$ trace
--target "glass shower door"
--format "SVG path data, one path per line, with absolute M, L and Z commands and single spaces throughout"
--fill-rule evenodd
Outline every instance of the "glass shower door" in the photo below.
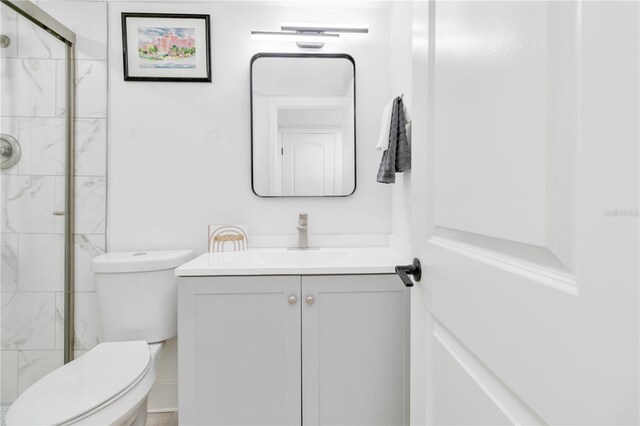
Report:
M 65 343 L 65 248 L 68 237 L 65 231 L 66 162 L 69 137 L 67 78 L 67 44 L 33 22 L 39 17 L 28 19 L 4 3 L 0 5 L 0 52 L 1 68 L 0 91 L 0 120 L 2 170 L 0 175 L 1 301 L 1 395 L 3 409 L 34 382 L 63 364 Z

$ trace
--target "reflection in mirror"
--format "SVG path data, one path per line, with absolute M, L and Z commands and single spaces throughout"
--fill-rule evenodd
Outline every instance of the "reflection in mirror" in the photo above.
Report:
M 349 55 L 271 54 L 262 53 L 254 56 L 251 63 L 252 149 L 252 183 L 254 192 L 260 196 L 344 196 L 352 194 L 355 189 L 355 68 L 353 60 Z

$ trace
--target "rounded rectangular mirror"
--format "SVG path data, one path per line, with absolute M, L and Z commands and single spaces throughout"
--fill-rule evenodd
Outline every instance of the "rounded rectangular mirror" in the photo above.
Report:
M 356 189 L 355 126 L 355 62 L 351 56 L 344 54 L 305 54 L 258 53 L 251 59 L 252 183 L 254 194 L 265 197 L 296 196 L 350 196 Z

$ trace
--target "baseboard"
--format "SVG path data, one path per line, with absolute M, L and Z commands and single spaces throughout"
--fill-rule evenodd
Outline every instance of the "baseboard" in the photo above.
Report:
M 155 412 L 167 412 L 178 411 L 178 383 L 157 382 L 153 387 L 150 393 L 148 401 L 148 412 L 152 413 Z

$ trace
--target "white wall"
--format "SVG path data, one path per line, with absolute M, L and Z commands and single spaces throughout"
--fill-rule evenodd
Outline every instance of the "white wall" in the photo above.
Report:
M 310 243 L 321 245 L 386 245 L 391 225 L 390 212 L 391 188 L 375 182 L 380 156 L 375 150 L 381 111 L 391 95 L 390 30 L 389 5 L 385 3 L 357 3 L 354 8 L 320 7 L 320 1 L 306 7 L 269 5 L 244 2 L 147 2 L 139 3 L 109 2 L 109 95 L 110 99 L 107 246 L 109 251 L 148 249 L 193 248 L 200 253 L 206 251 L 207 225 L 215 223 L 248 223 L 251 245 L 294 245 L 298 211 L 310 213 Z M 252 194 L 250 170 L 249 60 L 257 52 L 301 52 L 294 44 L 258 42 L 250 39 L 250 30 L 277 30 L 284 21 L 362 23 L 369 25 L 369 34 L 343 35 L 340 43 L 326 45 L 322 53 L 338 52 L 351 54 L 356 62 L 357 125 L 357 191 L 352 197 L 332 199 L 262 199 Z M 212 83 L 123 82 L 120 13 L 125 12 L 207 13 L 211 15 L 212 57 Z M 169 409 L 177 406 L 176 340 L 168 345 L 162 360 L 157 384 L 150 398 L 150 409 Z
M 298 211 L 307 211 L 310 215 L 311 243 L 327 243 L 327 235 L 335 235 L 334 244 L 386 244 L 386 236 L 390 230 L 390 188 L 374 182 L 380 158 L 374 148 L 378 135 L 380 114 L 390 95 L 390 68 L 389 9 L 386 3 L 368 8 L 285 7 L 243 2 L 179 3 L 126 3 L 114 2 L 110 5 L 110 134 L 108 188 L 108 251 L 140 249 L 178 248 L 194 248 L 200 253 L 206 250 L 207 225 L 213 223 L 248 223 L 252 244 L 285 245 L 294 244 Z M 343 52 L 352 55 L 356 60 L 358 157 L 357 166 L 358 189 L 353 197 L 334 199 L 264 199 L 256 197 L 251 191 L 250 168 L 249 61 L 254 53 L 268 51 L 300 51 L 294 44 L 251 41 L 250 30 L 275 30 L 285 21 L 364 23 L 370 26 L 369 34 L 343 35 L 339 44 L 327 44 L 322 52 Z M 212 83 L 123 82 L 120 15 L 124 11 L 206 13 L 211 14 L 212 34 Z M 259 238 L 266 235 L 286 235 L 278 238 Z M 316 234 L 324 234 L 322 241 Z
M 390 62 L 394 64 L 391 71 L 391 83 L 392 97 L 403 95 L 403 100 L 410 117 L 412 112 L 412 68 L 413 6 L 412 2 L 406 1 L 393 2 L 391 13 L 391 42 L 392 46 Z M 391 247 L 403 253 L 408 255 L 411 239 L 411 171 L 396 175 L 396 182 L 391 189 L 391 230 L 390 243 Z

